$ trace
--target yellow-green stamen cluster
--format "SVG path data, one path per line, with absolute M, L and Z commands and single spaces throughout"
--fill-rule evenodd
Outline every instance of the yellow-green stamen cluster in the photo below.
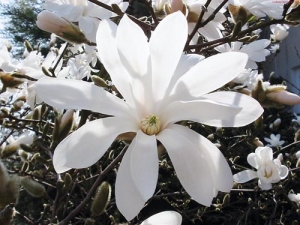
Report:
M 149 115 L 145 117 L 141 120 L 141 129 L 145 134 L 150 135 L 154 135 L 160 132 L 161 124 L 160 118 L 154 115 Z

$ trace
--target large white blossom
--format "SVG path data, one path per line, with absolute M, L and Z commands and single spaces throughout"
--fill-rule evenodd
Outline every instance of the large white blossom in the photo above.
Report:
M 168 16 L 160 23 L 152 34 L 149 43 L 143 31 L 125 15 L 120 22 L 118 26 L 107 19 L 100 23 L 97 33 L 97 43 L 99 55 L 101 61 L 111 77 L 112 81 L 124 99 L 123 100 L 91 83 L 75 80 L 43 78 L 36 83 L 35 87 L 39 97 L 49 104 L 57 108 L 80 109 L 85 109 L 110 115 L 109 117 L 88 122 L 63 140 L 55 149 L 53 161 L 55 169 L 59 174 L 73 168 L 84 168 L 90 166 L 99 160 L 119 134 L 130 132 L 136 133 L 123 158 L 117 174 L 115 190 L 116 194 L 116 205 L 128 221 L 135 217 L 155 191 L 158 175 L 157 139 L 166 149 L 171 159 L 181 184 L 194 200 L 209 207 L 218 190 L 228 192 L 232 188 L 233 182 L 231 170 L 225 158 L 216 146 L 207 139 L 188 128 L 174 123 L 184 120 L 190 120 L 212 126 L 223 127 L 234 127 L 247 125 L 257 119 L 263 111 L 259 103 L 251 97 L 233 92 L 211 92 L 226 84 L 239 74 L 244 68 L 248 58 L 246 54 L 240 53 L 231 53 L 219 54 L 203 60 L 195 55 L 190 56 L 182 54 L 187 37 L 188 29 L 186 19 L 180 11 Z
M 282 164 L 279 158 L 273 159 L 273 150 L 269 147 L 259 147 L 255 149 L 255 153 L 250 153 L 247 158 L 248 163 L 258 171 L 249 170 L 245 170 L 238 173 L 233 176 L 234 180 L 239 183 L 244 183 L 248 181 L 253 179 L 258 178 L 258 186 L 263 190 L 268 190 L 272 188 L 272 183 L 276 183 L 285 178 L 288 174 L 288 168 Z

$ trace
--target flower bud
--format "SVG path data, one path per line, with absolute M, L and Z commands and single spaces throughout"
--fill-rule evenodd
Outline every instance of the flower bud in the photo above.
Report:
M 283 90 L 279 91 L 272 91 L 266 94 L 266 96 L 268 99 L 281 104 L 288 105 L 295 105 L 300 104 L 300 97 L 297 95 L 293 93 L 285 91 L 286 90 Z
M 15 203 L 16 202 L 19 195 L 20 188 L 18 176 L 9 176 L 3 163 L 1 161 L 0 163 L 0 210 L 4 208 L 6 206 L 11 203 Z
M 45 10 L 38 14 L 36 23 L 38 27 L 42 30 L 55 34 L 64 40 L 75 44 L 79 44 L 88 42 L 84 34 L 79 28 L 79 27 L 65 19 L 60 17 L 56 14 L 46 10 Z
M 61 118 L 61 120 L 59 126 L 59 132 L 58 137 L 59 135 L 59 140 L 61 140 L 65 138 L 69 133 L 73 127 L 74 117 L 74 110 L 72 109 L 70 109 L 66 111 Z
M 98 188 L 95 196 L 91 206 L 91 211 L 93 216 L 97 216 L 101 214 L 106 208 L 110 200 L 111 196 L 111 187 L 109 183 L 107 182 L 103 182 Z
M 36 197 L 42 197 L 46 195 L 46 191 L 44 186 L 41 184 L 35 181 L 28 177 L 23 177 L 20 179 L 21 183 L 21 184 L 24 188 L 31 196 Z
M 249 19 L 250 19 L 252 15 L 248 10 L 241 6 L 237 6 L 230 4 L 228 6 L 229 11 L 234 22 L 234 23 L 238 23 L 236 22 L 241 21 L 242 25 L 245 25 Z
M 24 80 L 19 78 L 13 77 L 11 74 L 3 72 L 0 72 L 0 79 L 3 84 L 4 87 L 9 88 L 15 88 L 22 84 L 23 82 L 24 84 Z
M 254 138 L 253 142 L 252 142 L 255 146 L 260 147 L 264 147 L 264 144 L 258 139 L 260 138 L 255 137 L 257 138 Z
M 183 2 L 182 0 L 170 0 L 170 2 L 166 3 L 165 6 L 165 10 L 167 14 L 170 14 L 175 12 L 180 11 L 185 15 L 186 15 L 186 7 Z

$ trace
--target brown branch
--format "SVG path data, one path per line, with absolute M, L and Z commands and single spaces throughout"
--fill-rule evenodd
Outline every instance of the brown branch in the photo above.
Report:
M 65 225 L 74 217 L 78 214 L 85 205 L 89 202 L 93 195 L 96 190 L 103 180 L 106 175 L 120 162 L 127 148 L 127 146 L 125 146 L 119 155 L 108 165 L 104 171 L 100 174 L 88 193 L 84 200 L 69 214 L 66 218 L 61 221 L 58 225 Z

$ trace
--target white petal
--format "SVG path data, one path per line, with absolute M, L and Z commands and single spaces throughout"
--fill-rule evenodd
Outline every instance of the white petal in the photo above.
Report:
M 146 201 L 141 194 L 136 186 L 132 176 L 131 169 L 131 160 L 132 152 L 136 143 L 136 139 L 135 137 L 126 152 L 123 158 L 117 173 L 115 188 L 116 203 L 117 207 L 124 217 L 129 221 L 133 219 L 140 211 L 143 207 Z
M 244 183 L 249 181 L 250 180 L 254 179 L 258 177 L 256 172 L 252 170 L 245 170 L 243 171 L 242 171 L 234 175 L 233 176 L 234 181 L 238 183 Z
M 223 120 L 227 121 L 232 119 L 231 118 L 241 111 L 241 108 L 233 106 L 221 104 L 217 103 L 217 102 L 204 99 L 204 100 L 193 101 L 185 102 L 174 102 L 170 104 L 166 107 L 162 113 L 161 119 L 164 123 L 163 126 L 165 126 L 169 123 L 174 123 L 183 120 L 190 120 L 201 123 L 210 125 L 214 123 L 222 124 Z
M 282 165 L 281 164 L 280 171 L 280 179 L 282 179 L 286 178 L 289 172 L 288 168 L 286 166 Z
M 182 221 L 182 218 L 180 214 L 174 211 L 163 211 L 165 212 L 158 213 L 150 217 L 141 223 L 141 225 L 181 225 Z
M 261 182 L 261 180 L 258 181 L 258 186 L 263 190 L 270 190 L 272 188 L 272 184 L 270 183 L 265 183 Z
M 214 188 L 220 191 L 227 192 L 231 190 L 233 183 L 232 173 L 230 168 L 225 158 L 219 149 L 213 144 L 209 140 L 188 128 L 179 125 L 174 124 L 167 126 L 174 130 L 175 130 L 188 139 L 193 142 L 193 143 L 199 150 L 203 156 L 205 161 L 207 164 L 212 175 L 213 180 L 214 184 Z
M 181 57 L 187 38 L 188 31 L 186 18 L 181 12 L 177 12 L 171 14 L 161 21 L 159 25 L 155 30 L 152 35 L 149 43 L 151 59 L 152 69 L 152 80 L 153 92 L 156 103 L 163 98 L 179 61 Z
M 211 203 L 214 196 L 214 189 L 212 175 L 209 169 L 208 163 L 201 153 L 201 149 L 193 144 L 192 141 L 173 129 L 173 128 L 167 128 L 162 131 L 157 135 L 157 139 L 162 143 L 167 150 L 171 160 L 173 164 L 177 175 L 182 185 L 189 195 L 196 201 L 203 205 L 210 206 Z
M 247 157 L 247 161 L 249 164 L 250 165 L 255 168 L 258 169 L 258 168 L 261 164 L 261 159 L 257 156 L 258 155 L 254 153 L 250 153 Z
M 145 134 L 142 131 L 138 131 L 136 136 L 134 145 L 131 144 L 132 150 L 130 161 L 132 177 L 137 188 L 142 195 L 145 201 L 146 201 L 153 196 L 156 187 L 158 176 L 158 163 L 157 146 L 156 139 L 155 135 L 150 136 Z
M 215 90 L 226 84 L 240 74 L 244 69 L 248 59 L 247 55 L 243 53 L 231 52 L 227 53 L 222 53 L 209 57 L 205 59 L 200 62 L 179 79 L 175 87 L 172 91 L 173 99 L 180 100 L 189 100 L 192 96 L 197 97 Z
M 129 73 L 133 78 L 143 76 L 147 74 L 151 68 L 149 68 L 149 49 L 146 35 L 141 28 L 125 15 L 124 15 L 120 22 L 117 30 L 116 39 L 120 57 L 123 64 L 126 68 Z
M 125 119 L 114 117 L 110 117 L 108 118 L 95 120 L 84 125 L 70 135 L 61 142 L 56 148 L 54 152 L 53 160 L 54 168 L 58 173 L 62 173 L 71 168 L 85 168 L 90 166 L 99 160 L 102 156 L 107 150 L 116 137 L 120 134 L 127 132 L 136 132 L 138 128 L 135 123 Z
M 147 40 L 147 38 L 141 28 L 125 15 L 121 20 L 118 27 L 116 37 L 119 55 L 123 65 L 130 75 L 130 79 L 133 97 L 136 101 L 136 104 L 141 108 L 146 108 L 145 111 L 147 112 L 152 111 L 153 103 L 152 97 L 151 74 L 151 68 L 149 52 L 149 46 Z
M 246 95 L 234 92 L 226 91 L 219 91 L 221 92 L 216 92 L 205 95 L 204 97 L 209 99 L 220 103 L 234 105 L 235 107 L 239 107 L 243 109 L 242 110 L 236 114 L 234 115 L 229 119 L 220 121 L 221 123 L 217 123 L 207 124 L 212 126 L 227 127 L 238 127 L 248 125 L 248 124 L 253 122 L 260 117 L 264 110 L 263 109 L 259 103 L 259 102 L 254 99 L 253 98 Z
M 112 22 L 108 20 L 103 20 L 99 25 L 97 32 L 97 36 L 96 38 L 98 51 L 98 55 L 105 68 L 110 75 L 111 79 L 113 83 L 121 94 L 126 100 L 129 104 L 133 105 L 133 98 L 131 93 L 130 84 L 130 76 L 127 71 L 124 67 L 120 59 L 119 54 L 117 48 L 116 38 L 117 25 Z
M 42 78 L 35 83 L 34 87 L 39 98 L 51 106 L 56 107 L 62 109 L 85 109 L 109 115 L 129 116 L 130 112 L 125 102 L 101 88 L 96 86 L 91 83 L 78 80 L 68 79 L 46 78 Z

